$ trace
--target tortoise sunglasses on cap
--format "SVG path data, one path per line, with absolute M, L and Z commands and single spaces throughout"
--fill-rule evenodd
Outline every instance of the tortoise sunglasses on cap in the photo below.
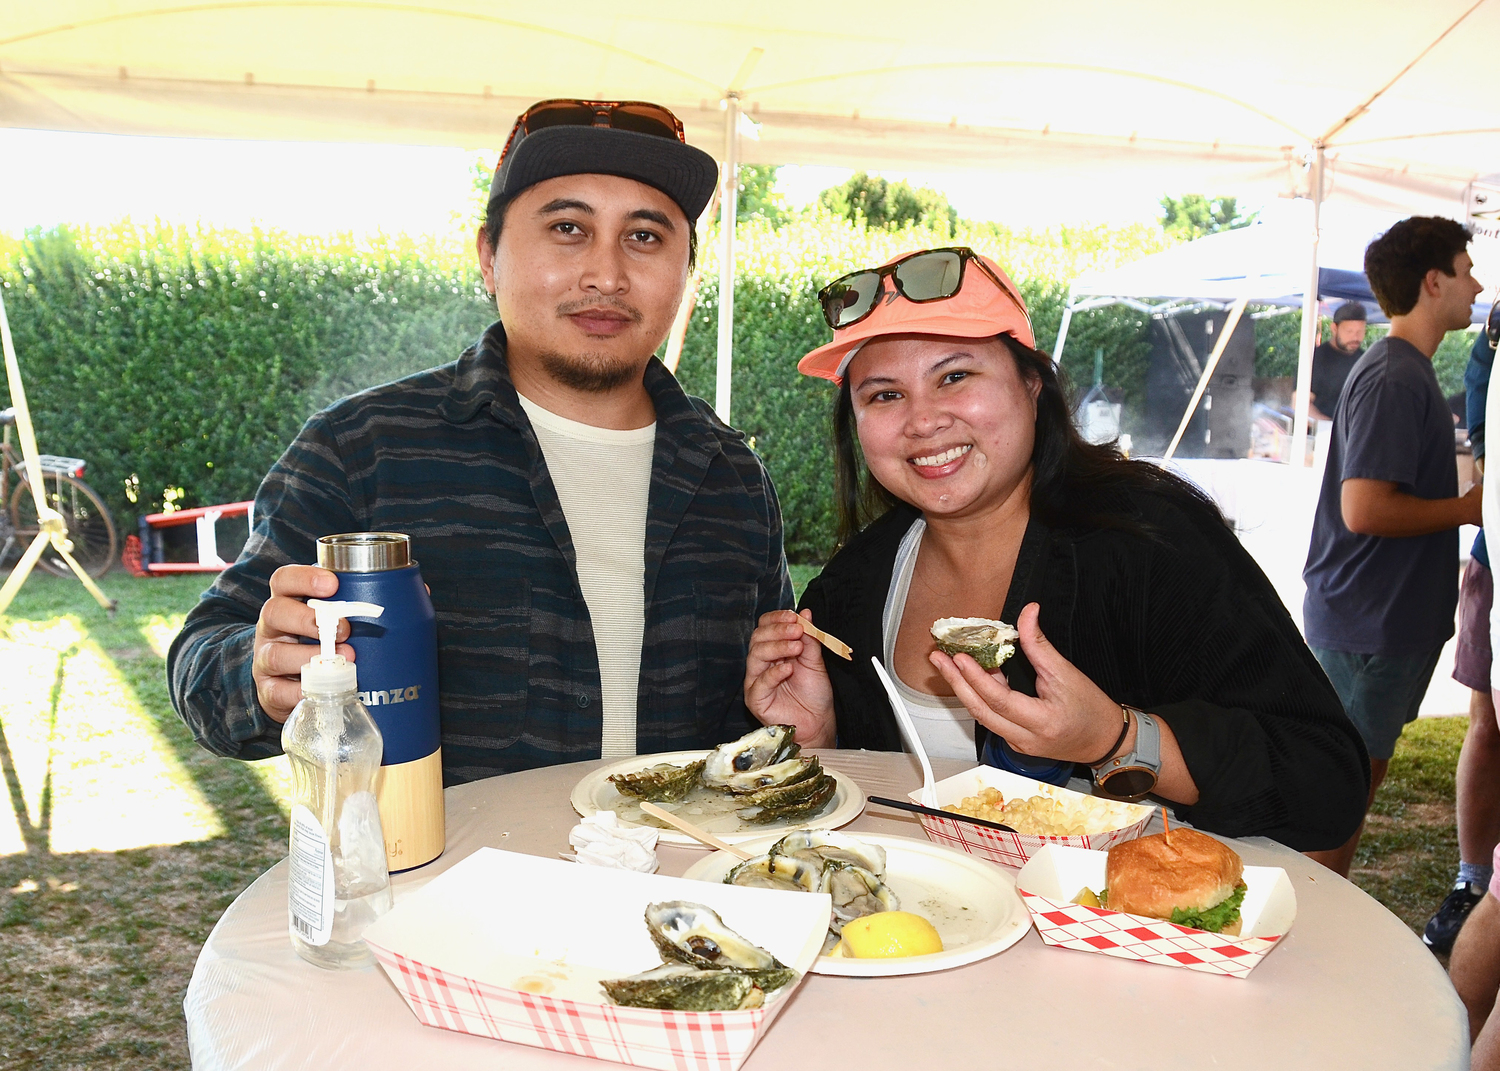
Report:
M 575 99 L 551 99 L 534 104 L 518 117 L 500 157 L 503 162 L 519 134 L 529 134 L 554 126 L 604 127 L 669 138 L 685 143 L 685 132 L 682 122 L 669 110 L 661 105 L 642 101 L 598 101 Z

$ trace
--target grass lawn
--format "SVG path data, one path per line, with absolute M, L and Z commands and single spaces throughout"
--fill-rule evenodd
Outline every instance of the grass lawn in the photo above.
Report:
M 199 948 L 222 911 L 252 880 L 286 853 L 283 761 L 249 764 L 216 758 L 198 748 L 170 708 L 163 673 L 166 648 L 205 582 L 201 577 L 138 579 L 116 573 L 103 582 L 120 609 L 111 621 L 74 581 L 34 575 L 0 624 L 0 676 L 8 693 L 0 711 L 0 757 L 9 807 L 0 817 L 0 1067 L 21 1071 L 70 1068 L 183 1069 L 189 1067 L 180 1004 Z M 1406 730 L 1357 858 L 1354 880 L 1417 930 L 1447 892 L 1457 855 L 1453 808 L 1453 774 L 1465 718 L 1425 719 Z M 798 593 L 816 569 L 793 567 Z
M 189 1067 L 180 1004 L 199 948 L 225 907 L 261 872 L 284 855 L 287 835 L 277 772 L 214 757 L 199 749 L 170 708 L 162 669 L 167 645 L 205 583 L 202 577 L 143 579 L 113 573 L 102 585 L 120 604 L 112 622 L 75 581 L 34 574 L 0 625 L 0 673 L 9 693 L 0 709 L 0 754 L 9 805 L 0 821 L 0 1064 L 8 1069 Z

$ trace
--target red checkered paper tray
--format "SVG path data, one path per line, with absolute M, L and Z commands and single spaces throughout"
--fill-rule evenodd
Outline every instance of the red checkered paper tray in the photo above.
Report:
M 745 1011 L 691 1012 L 617 1006 L 609 1003 L 598 981 L 640 973 L 661 962 L 642 916 L 649 903 L 677 900 L 706 904 L 719 913 L 727 926 L 806 975 L 819 954 L 832 909 L 828 894 L 787 896 L 773 890 L 745 888 L 589 866 L 482 848 L 398 903 L 366 931 L 366 939 L 383 969 L 417 1018 L 426 1025 L 663 1071 L 735 1071 L 770 1025 L 800 980 L 769 995 L 763 1007 Z
M 1296 916 L 1296 901 L 1291 882 L 1282 868 L 1244 867 L 1246 894 L 1241 908 L 1242 933 L 1236 937 L 1197 930 L 1156 919 L 1071 903 L 1084 886 L 1098 893 L 1105 885 L 1107 853 L 1050 845 L 1037 853 L 1021 870 L 1016 881 L 1042 940 L 1054 946 L 1244 979 L 1289 931 Z
M 1087 805 L 1105 810 L 1120 823 L 1118 828 L 1086 835 L 1051 836 L 1011 833 L 957 820 L 920 815 L 920 824 L 930 840 L 1017 869 L 1044 846 L 1057 845 L 1103 850 L 1114 844 L 1140 836 L 1153 815 L 1155 807 L 1104 800 L 987 766 L 980 766 L 936 782 L 937 806 L 960 805 L 965 797 L 975 796 L 986 787 L 997 788 L 1007 801 L 1043 795 L 1066 801 L 1084 801 Z M 908 794 L 914 803 L 922 803 L 920 790 Z

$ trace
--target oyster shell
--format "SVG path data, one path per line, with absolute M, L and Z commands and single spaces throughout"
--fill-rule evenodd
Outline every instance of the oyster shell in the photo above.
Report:
M 701 774 L 701 782 L 710 787 L 730 789 L 732 779 L 739 775 L 777 764 L 796 756 L 801 747 L 794 742 L 795 727 L 783 725 L 762 726 L 737 740 L 718 745 L 705 759 L 705 766 Z M 739 788 L 731 791 L 749 791 L 753 789 Z
M 769 888 L 790 891 L 818 892 L 822 887 L 824 860 L 815 858 L 811 861 L 786 855 L 776 855 L 768 853 L 739 864 L 732 868 L 724 879 L 724 883 L 748 887 Z
M 727 927 L 717 913 L 705 905 L 681 901 L 651 903 L 645 910 L 645 919 L 651 937 L 665 960 L 674 960 L 702 969 L 733 969 L 749 972 L 786 970 L 785 966 L 767 951 L 748 941 Z
M 886 854 L 883 847 L 861 841 L 854 837 L 831 830 L 803 830 L 788 834 L 769 849 L 768 856 L 774 859 L 794 859 L 816 864 L 820 870 L 827 861 L 851 863 L 862 867 L 879 877 L 884 877 Z
M 696 1011 L 735 1010 L 757 1007 L 762 1003 L 764 994 L 749 974 L 726 970 L 706 970 L 675 962 L 663 964 L 651 970 L 624 978 L 604 980 L 600 983 L 611 1000 L 619 1005 L 663 1009 Z
M 815 777 L 821 773 L 821 765 L 815 756 L 799 755 L 787 760 L 746 772 L 730 775 L 720 787 L 733 794 L 750 794 L 772 787 L 787 786 Z
M 1001 621 L 981 618 L 945 618 L 934 622 L 930 630 L 938 649 L 951 656 L 961 653 L 968 654 L 985 669 L 996 669 L 1013 654 L 1019 634 L 1015 628 Z
M 816 775 L 787 784 L 775 785 L 743 797 L 746 806 L 735 813 L 741 820 L 758 824 L 781 820 L 799 821 L 819 814 L 824 811 L 837 793 L 837 780 L 820 770 Z
M 864 867 L 849 863 L 829 862 L 824 870 L 822 891 L 829 893 L 833 901 L 833 919 L 830 928 L 841 932 L 844 923 L 866 915 L 901 909 L 899 899 L 877 875 Z
M 673 802 L 682 800 L 698 783 L 705 761 L 700 760 L 681 767 L 664 763 L 651 766 L 634 772 L 611 775 L 608 779 L 620 794 L 655 802 Z

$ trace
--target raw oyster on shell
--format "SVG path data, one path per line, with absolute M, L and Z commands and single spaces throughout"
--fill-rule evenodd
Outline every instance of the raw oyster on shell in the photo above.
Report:
M 749 794 L 773 787 L 791 785 L 811 778 L 821 773 L 821 765 L 815 756 L 799 755 L 781 762 L 742 773 L 730 775 L 720 787 L 734 794 Z
M 884 847 L 863 842 L 852 836 L 831 830 L 803 830 L 788 834 L 769 849 L 768 856 L 774 859 L 793 859 L 816 863 L 820 870 L 826 861 L 851 863 L 862 867 L 879 877 L 884 877 L 886 857 Z
M 900 909 L 899 899 L 879 877 L 866 868 L 851 863 L 829 862 L 824 870 L 822 891 L 830 894 L 833 902 L 833 918 L 830 928 L 841 932 L 844 923 L 867 915 Z
M 705 970 L 673 961 L 639 974 L 619 979 L 602 980 L 600 984 L 613 1002 L 618 1005 L 688 1011 L 740 1010 L 758 1007 L 763 1003 L 764 992 L 749 974 L 728 970 Z
M 747 887 L 768 888 L 790 891 L 816 892 L 821 890 L 824 862 L 820 859 L 810 861 L 788 855 L 776 855 L 768 853 L 739 864 L 732 868 L 724 879 L 724 883 Z
M 754 788 L 731 789 L 731 780 L 736 776 L 777 764 L 796 756 L 801 748 L 794 741 L 795 727 L 783 725 L 773 725 L 760 728 L 736 740 L 719 745 L 706 758 L 700 781 L 707 786 L 735 791 L 750 791 Z
M 819 814 L 824 811 L 837 793 L 837 779 L 819 770 L 813 775 L 785 784 L 773 785 L 762 790 L 741 797 L 746 806 L 735 813 L 743 821 L 759 824 L 775 821 L 799 821 Z
M 951 656 L 963 653 L 970 655 L 982 668 L 997 669 L 1013 654 L 1019 634 L 1015 628 L 1001 621 L 981 618 L 945 618 L 934 622 L 930 630 L 938 649 Z
M 699 760 L 681 767 L 663 763 L 632 772 L 612 775 L 608 779 L 620 794 L 654 802 L 673 802 L 681 800 L 697 785 L 706 760 Z
M 691 902 L 670 901 L 649 904 L 645 912 L 645 920 L 651 937 L 665 960 L 674 960 L 702 969 L 732 969 L 751 973 L 786 970 L 785 966 L 770 953 L 733 932 L 712 908 Z
M 861 916 L 900 909 L 900 900 L 884 882 L 885 849 L 830 830 L 810 830 L 792 832 L 772 845 L 766 854 L 738 865 L 725 876 L 724 883 L 828 893 L 833 901 L 829 935 L 822 952 L 826 954 L 834 947 L 845 924 Z

